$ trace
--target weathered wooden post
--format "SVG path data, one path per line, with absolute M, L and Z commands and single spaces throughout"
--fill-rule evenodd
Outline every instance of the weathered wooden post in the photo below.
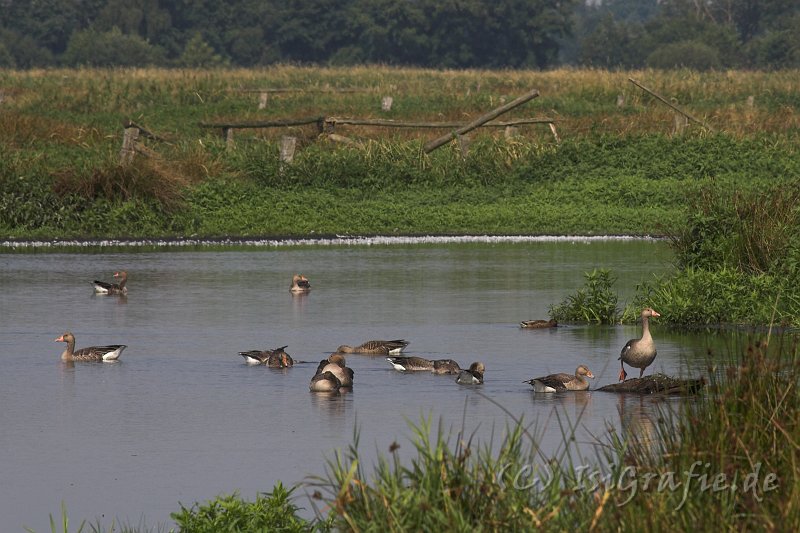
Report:
M 752 108 L 750 109 L 754 108 L 754 97 L 753 95 L 749 95 L 747 99 L 747 107 Z
M 268 99 L 268 93 L 266 92 L 261 92 L 259 96 L 259 102 L 258 109 L 261 110 L 265 109 L 267 105 Z
M 223 131 L 225 139 L 226 145 L 226 151 L 232 151 L 234 148 L 233 128 L 224 128 Z
M 381 104 L 381 108 L 383 112 L 387 112 L 391 111 L 391 109 L 393 102 L 393 97 L 391 96 L 383 96 Z
M 280 160 L 281 164 L 290 164 L 292 163 L 295 151 L 297 138 L 290 136 L 282 136 L 280 142 Z
M 617 95 L 616 102 L 616 106 L 619 108 L 624 107 L 625 103 L 625 99 L 624 95 L 620 93 L 620 94 Z
M 674 118 L 674 123 L 673 134 L 679 135 L 683 133 L 688 126 L 688 118 L 684 115 L 680 113 L 675 113 Z
M 120 164 L 124 166 L 130 163 L 135 155 L 136 151 L 136 144 L 139 134 L 139 128 L 135 127 L 126 127 L 124 130 L 124 134 L 122 146 L 120 153 Z
M 462 160 L 465 160 L 468 156 L 471 138 L 467 135 L 458 135 L 457 140 L 459 147 Z
M 519 131 L 518 127 L 514 126 L 506 126 L 504 129 L 504 138 L 508 140 L 514 138 L 518 136 Z
M 560 139 L 557 132 L 556 127 L 554 122 L 549 122 L 549 127 L 552 133 L 557 144 L 560 144 Z

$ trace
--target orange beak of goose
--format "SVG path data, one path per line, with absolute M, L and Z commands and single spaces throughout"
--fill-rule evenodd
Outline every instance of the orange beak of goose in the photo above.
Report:
M 54 340 L 54 342 L 64 342 L 64 338 L 63 335 Z

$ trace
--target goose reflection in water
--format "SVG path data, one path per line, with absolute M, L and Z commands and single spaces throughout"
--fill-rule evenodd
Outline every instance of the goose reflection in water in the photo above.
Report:
M 667 409 L 666 405 L 657 406 L 653 399 L 637 394 L 620 394 L 617 407 L 620 418 L 621 438 L 629 443 L 629 451 L 626 457 L 626 463 L 636 464 L 635 455 L 647 453 L 657 452 L 661 444 L 657 423 L 660 416 L 659 409 Z
M 338 433 L 342 423 L 346 423 L 349 410 L 352 403 L 352 399 L 350 395 L 353 390 L 349 387 L 341 387 L 338 391 L 324 392 L 315 392 L 308 395 L 314 407 L 326 415 L 320 419 L 325 421 L 327 425 Z

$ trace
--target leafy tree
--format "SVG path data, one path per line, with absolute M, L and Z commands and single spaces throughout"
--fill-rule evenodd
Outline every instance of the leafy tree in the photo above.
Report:
M 14 58 L 3 43 L 0 41 L 0 68 L 14 68 L 16 65 Z
M 720 68 L 722 64 L 717 50 L 702 42 L 688 40 L 668 44 L 657 49 L 649 55 L 646 61 L 648 67 L 662 69 L 687 68 L 698 70 L 707 70 Z
M 187 43 L 183 53 L 179 59 L 179 65 L 186 67 L 213 67 L 222 66 L 226 63 L 220 54 L 216 53 L 213 47 L 208 44 L 200 33 L 196 33 Z
M 163 63 L 164 59 L 162 51 L 146 42 L 137 35 L 125 35 L 116 27 L 107 32 L 100 32 L 89 29 L 75 32 L 70 39 L 67 49 L 63 57 L 64 63 L 71 66 L 87 65 L 100 67 L 115 66 L 143 66 Z
M 317 63 L 324 63 L 340 48 L 353 42 L 352 35 L 349 35 L 347 30 L 353 27 L 348 22 L 349 7 L 353 5 L 351 0 L 287 0 L 277 12 L 278 23 L 276 29 L 275 42 L 283 59 L 293 61 Z
M 38 42 L 31 36 L 22 34 L 13 30 L 4 30 L 0 29 L 0 42 L 4 44 L 5 48 L 12 58 L 15 66 L 22 69 L 47 66 L 54 64 L 54 59 L 52 53 L 48 50 L 38 45 Z
M 641 53 L 641 43 L 644 36 L 644 30 L 640 23 L 634 22 L 617 22 L 609 12 L 593 32 L 583 39 L 580 46 L 581 54 L 580 58 L 582 64 L 602 68 L 638 68 L 644 65 L 645 56 Z

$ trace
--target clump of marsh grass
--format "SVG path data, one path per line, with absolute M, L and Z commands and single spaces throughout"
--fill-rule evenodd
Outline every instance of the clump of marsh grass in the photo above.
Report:
M 298 507 L 290 500 L 293 489 L 286 489 L 279 481 L 270 493 L 258 495 L 255 501 L 251 502 L 244 500 L 237 494 L 223 495 L 203 504 L 196 503 L 189 508 L 181 506 L 181 511 L 171 515 L 181 531 L 196 533 L 215 533 L 223 531 L 237 532 L 264 531 L 281 531 L 291 533 L 300 533 L 316 530 L 315 526 L 297 516 Z
M 136 156 L 129 164 L 121 164 L 115 156 L 110 156 L 95 164 L 89 164 L 84 168 L 63 170 L 54 174 L 53 191 L 60 196 L 74 195 L 91 200 L 105 200 L 111 202 L 123 202 L 131 200 L 139 200 L 153 202 L 168 211 L 173 210 L 180 206 L 188 187 L 199 182 L 219 167 L 206 153 L 195 148 L 186 148 L 180 157 L 172 158 L 161 157 L 153 152 L 148 157 Z
M 593 271 L 584 273 L 585 285 L 573 294 L 566 297 L 560 304 L 551 306 L 549 312 L 551 318 L 560 322 L 582 322 L 602 324 L 613 324 L 619 320 L 618 296 L 611 290 L 617 279 L 609 269 L 594 269 Z

